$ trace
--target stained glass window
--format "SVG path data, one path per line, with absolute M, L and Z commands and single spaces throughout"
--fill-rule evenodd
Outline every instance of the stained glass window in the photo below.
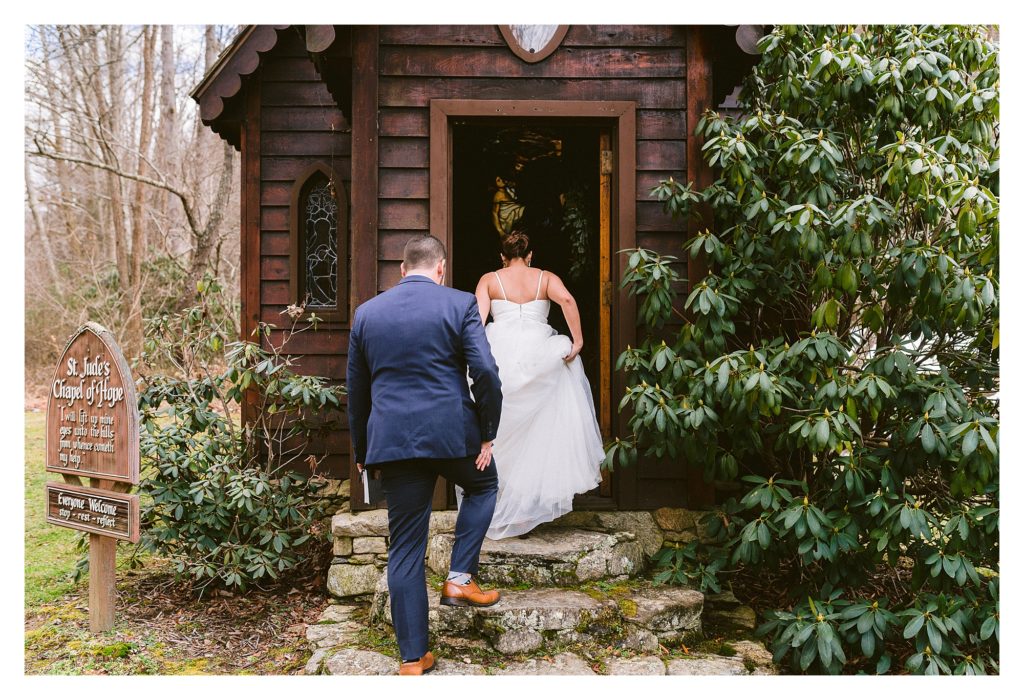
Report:
M 314 308 L 336 307 L 338 298 L 338 252 L 337 247 L 338 205 L 329 182 L 325 177 L 317 177 L 311 184 L 304 202 L 303 249 L 306 306 Z

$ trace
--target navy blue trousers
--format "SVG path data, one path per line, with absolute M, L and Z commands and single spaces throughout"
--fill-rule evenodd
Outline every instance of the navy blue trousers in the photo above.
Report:
M 483 471 L 475 467 L 475 456 L 453 459 L 416 459 L 376 464 L 372 468 L 381 470 L 383 491 L 387 502 L 390 536 L 387 570 L 393 624 L 402 660 L 419 658 L 427 652 L 428 636 L 428 605 L 425 577 L 425 559 L 432 499 L 437 477 L 441 476 L 463 488 L 464 492 L 456 524 L 450 570 L 476 575 L 478 569 L 480 548 L 493 515 L 498 487 L 498 479 L 494 459 Z

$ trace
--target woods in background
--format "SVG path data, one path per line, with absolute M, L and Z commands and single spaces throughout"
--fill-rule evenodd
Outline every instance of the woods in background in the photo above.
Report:
M 197 282 L 209 272 L 237 299 L 238 259 L 238 153 L 201 124 L 186 92 L 200 80 L 238 29 L 232 25 L 160 26 L 103 25 L 99 26 L 31 26 L 26 29 L 25 158 L 26 230 L 25 240 L 26 354 L 27 371 L 53 363 L 64 339 L 85 320 L 97 321 L 115 333 L 130 358 L 140 349 L 145 318 L 183 308 L 195 300 Z

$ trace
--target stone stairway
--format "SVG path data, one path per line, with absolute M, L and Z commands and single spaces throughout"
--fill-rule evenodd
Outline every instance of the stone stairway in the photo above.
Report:
M 656 586 L 643 576 L 647 559 L 659 549 L 663 540 L 644 525 L 625 530 L 612 521 L 599 528 L 557 521 L 520 538 L 484 542 L 478 579 L 485 588 L 496 587 L 502 591 L 501 601 L 489 608 L 440 606 L 440 587 L 448 569 L 454 535 L 442 525 L 432 528 L 426 557 L 431 645 L 440 659 L 437 674 L 630 674 L 643 675 L 771 673 L 771 657 L 759 643 L 742 640 L 732 645 L 708 646 L 701 636 L 706 597 L 698 591 L 674 586 Z M 350 604 L 329 606 L 319 624 L 307 627 L 307 639 L 316 649 L 307 667 L 307 673 L 348 674 L 395 674 L 397 666 L 385 569 L 379 574 L 372 593 L 347 598 Z M 345 529 L 355 537 L 381 536 L 379 523 Z M 366 546 L 356 539 L 353 550 L 346 545 L 335 550 L 352 551 Z M 351 564 L 366 568 L 370 560 L 362 556 Z
M 575 528 L 554 526 L 539 528 L 525 537 L 496 540 L 485 539 L 481 549 L 479 581 L 504 586 L 528 585 L 539 586 L 564 586 L 599 580 L 615 580 L 639 573 L 644 567 L 645 552 L 632 532 L 603 533 Z M 434 535 L 428 543 L 427 568 L 437 575 L 447 575 L 455 535 L 444 533 Z

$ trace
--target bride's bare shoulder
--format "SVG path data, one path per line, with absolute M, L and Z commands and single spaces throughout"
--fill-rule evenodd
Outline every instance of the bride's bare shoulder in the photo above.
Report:
M 480 278 L 477 285 L 477 290 L 489 289 L 492 282 L 494 278 L 494 272 L 485 272 Z
M 544 281 L 545 288 L 553 283 L 562 284 L 562 280 L 558 275 L 553 272 L 549 270 L 542 270 L 541 275 Z

